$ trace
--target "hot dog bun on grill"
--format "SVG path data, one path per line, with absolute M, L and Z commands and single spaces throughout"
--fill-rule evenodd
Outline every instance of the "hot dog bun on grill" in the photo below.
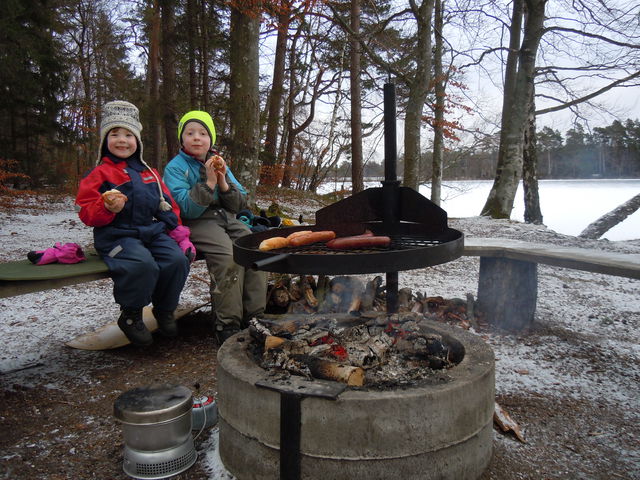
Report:
M 266 251 L 274 249 L 283 248 L 289 245 L 287 238 L 283 237 L 272 237 L 267 239 L 266 239 L 261 242 L 258 248 L 261 251 Z

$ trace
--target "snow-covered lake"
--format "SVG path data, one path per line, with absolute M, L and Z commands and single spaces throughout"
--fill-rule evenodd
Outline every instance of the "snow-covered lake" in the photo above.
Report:
M 595 179 L 593 180 L 540 180 L 539 185 L 540 199 L 544 225 L 555 231 L 569 235 L 578 235 L 591 223 L 606 213 L 640 193 L 640 179 L 609 180 Z M 485 180 L 445 181 L 442 190 L 442 206 L 451 218 L 478 216 L 490 191 L 493 181 Z M 640 238 L 640 211 L 637 211 L 602 237 L 613 241 L 636 239 Z M 524 197 L 522 183 L 518 190 L 511 219 L 524 222 Z M 334 181 L 323 185 L 319 192 L 324 193 L 335 189 Z M 430 198 L 430 186 L 422 185 L 419 192 Z M 379 181 L 366 182 L 366 188 L 381 186 Z M 350 183 L 346 182 L 344 187 L 349 189 Z M 342 187 L 343 183 L 338 183 L 338 188 Z

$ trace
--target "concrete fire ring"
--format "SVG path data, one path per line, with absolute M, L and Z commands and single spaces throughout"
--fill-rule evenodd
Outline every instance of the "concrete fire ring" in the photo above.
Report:
M 346 390 L 335 400 L 308 396 L 301 403 L 300 478 L 305 479 L 450 479 L 455 480 L 478 479 L 489 464 L 492 452 L 494 397 L 494 355 L 490 347 L 478 337 L 460 329 L 433 322 L 425 322 L 424 331 L 442 335 L 447 342 L 463 346 L 465 355 L 460 363 L 445 372 L 452 380 L 442 384 L 389 390 Z M 227 340 L 218 352 L 218 368 L 219 448 L 223 464 L 239 480 L 280 478 L 280 393 L 257 387 L 256 383 L 268 379 L 268 373 L 257 365 L 247 352 L 249 336 L 246 330 Z

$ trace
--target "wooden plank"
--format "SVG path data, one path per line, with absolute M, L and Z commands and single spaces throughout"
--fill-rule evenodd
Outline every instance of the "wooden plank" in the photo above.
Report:
M 62 264 L 56 263 L 44 265 L 35 265 L 27 260 L 4 263 L 0 264 L 0 298 L 3 298 L 46 290 L 92 281 L 109 277 L 108 266 L 95 254 L 89 254 L 86 261 L 75 264 Z
M 0 280 L 0 298 L 4 298 L 53 289 L 60 288 L 66 286 L 73 285 L 106 278 L 110 278 L 107 271 L 102 273 L 94 273 L 61 278 L 56 279 L 42 280 L 8 281 Z
M 591 249 L 572 247 L 567 247 L 507 239 L 466 237 L 463 256 L 472 256 L 504 258 L 580 270 L 631 278 L 640 279 L 640 254 L 628 254 Z

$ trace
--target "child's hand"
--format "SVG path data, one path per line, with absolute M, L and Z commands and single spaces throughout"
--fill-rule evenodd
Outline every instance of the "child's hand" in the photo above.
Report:
M 225 160 L 220 155 L 214 155 L 205 162 L 205 165 L 207 177 L 207 182 L 212 189 L 216 185 L 218 185 L 221 191 L 225 192 L 229 190 L 229 187 L 226 181 L 226 176 L 227 168 Z
M 102 194 L 102 198 L 106 209 L 113 213 L 119 213 L 124 207 L 125 203 L 128 199 L 126 195 L 119 191 L 114 189 L 115 190 L 110 190 Z
M 225 175 L 226 173 L 226 162 L 221 156 L 217 155 L 213 155 L 205 162 L 205 166 L 207 171 L 207 178 L 217 178 L 220 174 Z

